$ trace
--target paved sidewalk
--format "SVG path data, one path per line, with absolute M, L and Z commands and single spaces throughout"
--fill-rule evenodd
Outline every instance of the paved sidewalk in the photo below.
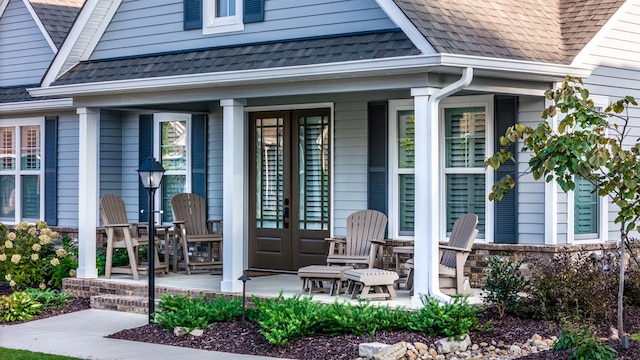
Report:
M 146 325 L 148 320 L 146 315 L 135 314 L 113 311 L 91 309 L 14 325 L 0 325 L 0 347 L 28 350 L 38 352 L 68 356 L 86 359 L 176 359 L 193 359 L 237 360 L 241 359 L 256 360 L 273 358 L 266 357 L 199 350 L 178 347 L 104 338 L 104 336 L 126 329 Z

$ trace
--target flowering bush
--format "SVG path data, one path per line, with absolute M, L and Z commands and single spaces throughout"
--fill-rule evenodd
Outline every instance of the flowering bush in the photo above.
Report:
M 51 242 L 58 237 L 57 233 L 48 228 L 44 221 L 38 221 L 34 226 L 22 221 L 16 225 L 14 231 L 10 231 L 4 224 L 0 223 L 0 280 L 6 281 L 15 290 L 20 290 L 30 287 L 38 287 L 44 290 L 49 285 L 53 285 L 53 278 L 61 263 L 75 262 L 74 255 L 63 247 L 57 247 Z

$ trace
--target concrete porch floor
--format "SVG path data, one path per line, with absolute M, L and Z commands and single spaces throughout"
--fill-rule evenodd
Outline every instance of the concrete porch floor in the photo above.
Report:
M 220 287 L 223 275 L 207 273 L 196 273 L 191 275 L 171 272 L 167 274 L 157 274 L 155 278 L 155 286 L 157 290 L 156 298 L 160 299 L 162 289 L 177 289 L 196 294 L 201 291 L 209 293 L 222 294 Z M 276 297 L 282 292 L 283 296 L 290 297 L 301 294 L 302 283 L 297 274 L 284 274 L 278 273 L 272 275 L 251 277 L 246 283 L 246 292 L 247 296 L 255 295 L 261 297 Z M 97 280 L 106 287 L 112 287 L 117 284 L 141 287 L 146 287 L 148 283 L 148 275 L 141 275 L 138 281 L 133 280 L 130 275 L 112 275 L 111 280 L 101 277 Z M 394 308 L 398 307 L 411 308 L 411 297 L 408 290 L 396 290 L 397 297 L 391 300 L 371 300 L 372 304 L 388 305 Z M 335 301 L 357 303 L 356 300 L 345 294 L 331 296 L 325 293 L 316 293 L 312 294 L 314 300 L 325 303 L 331 303 Z M 481 303 L 480 289 L 471 289 L 473 294 L 469 299 L 471 303 Z M 242 293 L 233 293 L 238 296 Z

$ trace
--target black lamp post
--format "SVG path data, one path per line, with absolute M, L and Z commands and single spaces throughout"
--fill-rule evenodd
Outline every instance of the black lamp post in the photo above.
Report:
M 160 186 L 165 170 L 160 162 L 156 161 L 154 157 L 148 157 L 141 165 L 138 171 L 142 184 L 147 191 L 149 204 L 148 233 L 149 240 L 147 254 L 149 267 L 148 270 L 149 274 L 148 281 L 148 309 L 149 323 L 152 323 L 152 316 L 155 310 L 155 251 L 154 204 L 154 196 L 155 192 Z
M 244 325 L 245 321 L 245 317 L 246 299 L 246 281 L 251 280 L 249 276 L 243 274 L 238 280 L 242 281 L 243 285 L 242 304 L 242 322 Z

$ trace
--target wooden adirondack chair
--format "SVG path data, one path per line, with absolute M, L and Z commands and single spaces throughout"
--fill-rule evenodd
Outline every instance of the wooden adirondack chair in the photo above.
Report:
M 107 237 L 107 245 L 105 271 L 105 278 L 110 278 L 112 273 L 120 273 L 131 274 L 135 280 L 139 280 L 139 273 L 148 273 L 148 266 L 141 266 L 138 255 L 139 246 L 150 244 L 147 236 L 142 237 L 138 235 L 138 223 L 129 223 L 127 217 L 126 208 L 123 200 L 118 196 L 107 194 L 102 197 L 100 201 L 100 210 L 104 228 L 106 229 Z M 129 260 L 129 265 L 125 266 L 113 267 L 113 251 L 118 248 L 126 248 Z M 168 272 L 168 264 L 161 263 L 158 256 L 158 247 L 159 241 L 156 239 L 154 247 L 155 251 L 148 251 L 148 255 L 152 253 L 155 257 L 155 272 Z
M 448 293 L 462 294 L 464 291 L 464 266 L 469 255 L 474 242 L 478 233 L 477 226 L 478 222 L 478 218 L 476 214 L 466 214 L 455 221 L 448 244 L 439 246 L 440 260 L 439 271 L 440 287 L 443 292 Z M 410 259 L 406 264 L 410 270 L 405 287 L 412 290 L 413 284 L 413 267 L 414 259 Z
M 182 246 L 184 263 L 187 274 L 190 275 L 192 270 L 203 269 L 222 269 L 222 240 L 223 240 L 220 221 L 207 221 L 206 216 L 206 203 L 204 199 L 196 194 L 188 193 L 182 193 L 175 196 L 171 199 L 171 203 L 174 221 L 174 235 L 176 238 L 176 244 L 180 243 Z M 197 248 L 205 245 L 207 249 L 206 253 L 198 259 L 190 257 L 190 244 Z M 217 233 L 211 232 L 212 224 L 216 225 Z
M 327 265 L 366 265 L 369 269 L 379 265 L 382 257 L 382 246 L 385 242 L 384 237 L 387 221 L 387 216 L 377 210 L 361 210 L 348 216 L 347 221 L 347 233 L 345 238 L 328 238 L 325 240 L 330 241 L 329 253 L 327 260 Z

